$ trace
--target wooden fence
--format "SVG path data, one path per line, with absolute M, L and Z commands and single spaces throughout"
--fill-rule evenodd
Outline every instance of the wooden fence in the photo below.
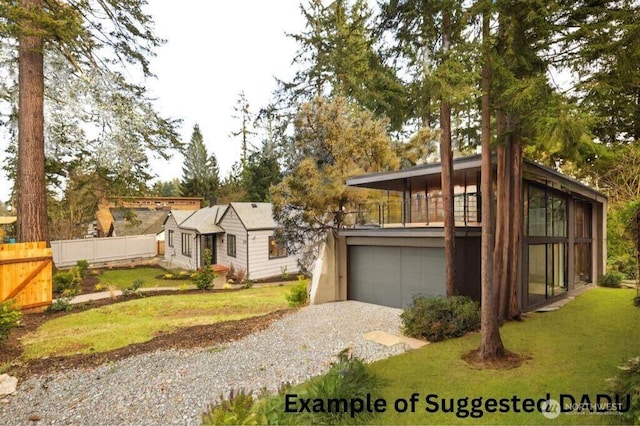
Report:
M 29 242 L 31 243 L 0 244 L 0 301 L 15 299 L 18 305 L 24 309 L 43 307 L 51 304 L 52 300 L 52 250 L 46 247 L 46 242 Z

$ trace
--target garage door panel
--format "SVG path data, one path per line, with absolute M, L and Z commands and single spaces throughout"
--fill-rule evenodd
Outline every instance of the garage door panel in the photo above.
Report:
M 350 246 L 348 252 L 349 260 L 348 295 L 349 299 L 402 308 L 410 303 L 414 294 L 427 294 L 431 295 L 444 294 L 444 253 L 442 248 L 398 247 L 366 246 Z

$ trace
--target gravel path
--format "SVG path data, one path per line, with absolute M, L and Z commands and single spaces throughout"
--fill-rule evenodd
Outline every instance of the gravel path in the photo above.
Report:
M 111 425 L 134 424 L 200 424 L 201 414 L 210 403 L 233 388 L 258 391 L 264 387 L 275 390 L 281 382 L 298 383 L 326 371 L 336 354 L 347 347 L 351 347 L 354 355 L 369 361 L 385 358 L 404 351 L 403 345 L 388 347 L 365 340 L 361 335 L 376 330 L 395 333 L 399 331 L 401 310 L 352 301 L 347 301 L 306 307 L 275 322 L 267 329 L 231 343 L 206 349 L 170 350 L 144 354 L 89 370 L 70 370 L 50 376 L 33 378 L 19 384 L 17 392 L 0 403 L 0 424 L 32 424 L 36 418 L 42 419 L 36 424 L 106 424 Z

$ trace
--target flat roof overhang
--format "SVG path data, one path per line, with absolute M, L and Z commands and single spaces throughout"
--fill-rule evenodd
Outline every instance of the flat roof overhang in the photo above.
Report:
M 404 187 L 404 183 L 405 179 L 415 186 L 423 186 L 427 183 L 430 184 L 435 183 L 440 184 L 440 175 L 442 171 L 442 167 L 441 163 L 432 163 L 413 167 L 397 171 L 384 172 L 352 177 L 346 180 L 347 186 L 385 190 L 402 191 Z M 462 171 L 479 171 L 481 164 L 481 155 L 466 157 L 455 159 L 453 163 L 454 175 Z
M 412 187 L 425 187 L 425 185 L 439 187 L 442 168 L 441 163 L 432 163 L 396 171 L 384 172 L 351 177 L 346 180 L 347 186 L 382 190 L 401 191 L 407 188 L 405 182 Z M 523 159 L 523 178 L 541 183 L 564 192 L 575 194 L 585 198 L 603 203 L 607 201 L 607 196 L 572 178 L 564 175 L 550 168 L 527 159 Z M 454 180 L 460 177 L 464 171 L 479 172 L 481 165 L 481 155 L 456 158 L 453 163 L 454 175 Z

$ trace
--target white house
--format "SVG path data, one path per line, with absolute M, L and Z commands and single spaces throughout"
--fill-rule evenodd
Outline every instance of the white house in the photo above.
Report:
M 247 272 L 247 276 L 252 279 L 261 279 L 280 275 L 285 269 L 289 274 L 298 271 L 298 257 L 287 252 L 286 246 L 278 244 L 273 235 L 277 227 L 273 217 L 271 203 L 231 203 L 227 205 L 218 205 L 200 209 L 194 212 L 172 211 L 165 222 L 165 258 L 170 265 L 194 270 L 204 265 L 203 250 L 209 248 L 212 252 L 212 263 L 227 266 L 233 265 L 236 270 L 241 269 Z

